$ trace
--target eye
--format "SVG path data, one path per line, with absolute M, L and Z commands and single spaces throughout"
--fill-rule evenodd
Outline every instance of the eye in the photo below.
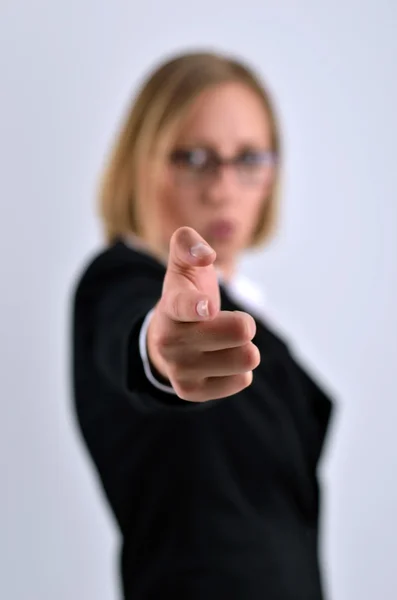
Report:
M 205 149 L 199 148 L 195 148 L 188 150 L 177 150 L 172 153 L 171 158 L 173 163 L 182 167 L 186 167 L 194 169 L 199 170 L 203 169 L 207 167 L 211 160 L 209 153 Z
M 263 151 L 247 150 L 240 155 L 238 159 L 239 164 L 244 166 L 251 167 L 259 167 L 268 165 L 272 164 L 273 160 L 273 156 L 272 152 L 267 151 Z
M 206 150 L 202 149 L 194 149 L 189 152 L 190 164 L 194 167 L 201 168 L 205 167 L 209 160 L 208 152 Z

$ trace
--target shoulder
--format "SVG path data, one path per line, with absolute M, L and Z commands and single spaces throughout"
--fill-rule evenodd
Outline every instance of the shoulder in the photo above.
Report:
M 161 283 L 164 277 L 165 269 L 163 265 L 150 255 L 140 250 L 128 246 L 122 241 L 118 241 L 110 246 L 101 249 L 88 258 L 76 277 L 73 292 L 73 296 L 77 299 L 88 294 L 95 294 L 102 289 L 112 287 L 116 284 L 127 280 L 131 286 L 133 281 L 138 279 L 142 281 L 146 279 L 156 282 Z

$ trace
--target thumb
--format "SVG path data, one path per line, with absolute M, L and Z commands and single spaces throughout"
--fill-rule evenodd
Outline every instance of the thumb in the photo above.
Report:
M 161 304 L 168 317 L 175 321 L 195 321 L 213 317 L 218 313 L 220 306 L 220 295 L 217 275 L 213 264 L 217 254 L 194 229 L 187 227 L 182 227 L 175 231 L 170 241 L 170 249 L 167 270 L 164 282 Z

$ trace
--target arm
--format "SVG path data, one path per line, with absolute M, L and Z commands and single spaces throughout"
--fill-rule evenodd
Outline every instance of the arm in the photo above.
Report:
M 300 362 L 295 361 L 300 384 L 309 407 L 309 428 L 308 447 L 311 469 L 316 470 L 319 461 L 322 453 L 333 414 L 334 410 L 334 401 L 332 397 L 317 381 L 307 369 L 300 364 Z
M 163 384 L 149 362 L 144 341 L 151 312 L 161 296 L 164 274 L 164 268 L 154 260 L 133 252 L 123 253 L 111 250 L 104 253 L 91 264 L 81 279 L 75 295 L 74 310 L 74 356 L 76 385 L 106 389 L 108 399 L 112 392 L 143 413 L 161 410 L 199 410 L 203 408 L 201 404 L 189 403 L 179 398 L 169 386 Z
M 75 313 L 75 353 L 76 381 L 81 389 L 87 387 L 93 397 L 101 387 L 106 393 L 101 394 L 105 411 L 115 404 L 112 393 L 125 398 L 138 409 L 143 411 L 176 409 L 187 410 L 204 410 L 214 402 L 231 396 L 251 385 L 253 372 L 260 362 L 259 350 L 252 342 L 256 329 L 255 322 L 249 314 L 220 311 L 219 283 L 213 264 L 215 254 L 193 229 L 179 228 L 170 239 L 170 257 L 166 272 L 161 264 L 152 258 L 118 245 L 106 251 L 92 264 L 83 277 L 76 294 Z M 147 333 L 148 354 L 157 371 L 169 380 L 177 394 L 171 394 L 168 387 L 153 385 L 148 369 L 141 329 L 146 326 L 147 314 L 155 308 Z
M 154 309 L 149 311 L 144 320 L 140 331 L 139 340 L 139 346 L 140 354 L 145 374 L 148 380 L 153 386 L 162 391 L 175 395 L 176 393 L 170 383 L 166 380 L 161 381 L 162 377 L 159 373 L 157 373 L 154 367 L 151 363 L 148 355 L 147 342 L 147 337 L 150 321 L 154 311 Z

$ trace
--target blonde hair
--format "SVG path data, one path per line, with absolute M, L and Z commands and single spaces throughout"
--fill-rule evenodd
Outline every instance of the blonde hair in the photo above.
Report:
M 148 190 L 144 190 L 143 167 L 153 156 L 154 151 L 160 146 L 168 144 L 178 124 L 198 95 L 209 87 L 230 82 L 239 82 L 252 89 L 261 100 L 270 121 L 272 148 L 279 161 L 280 153 L 279 127 L 269 93 L 250 68 L 233 58 L 209 52 L 184 53 L 172 58 L 158 67 L 144 84 L 131 106 L 111 153 L 102 178 L 99 197 L 99 208 L 107 242 L 111 243 L 117 238 L 130 234 L 142 236 L 144 231 L 144 211 L 141 199 L 144 195 L 146 203 Z M 277 170 L 272 189 L 265 202 L 253 236 L 251 247 L 259 246 L 268 239 L 273 232 L 276 219 L 278 200 L 277 187 L 279 174 Z

